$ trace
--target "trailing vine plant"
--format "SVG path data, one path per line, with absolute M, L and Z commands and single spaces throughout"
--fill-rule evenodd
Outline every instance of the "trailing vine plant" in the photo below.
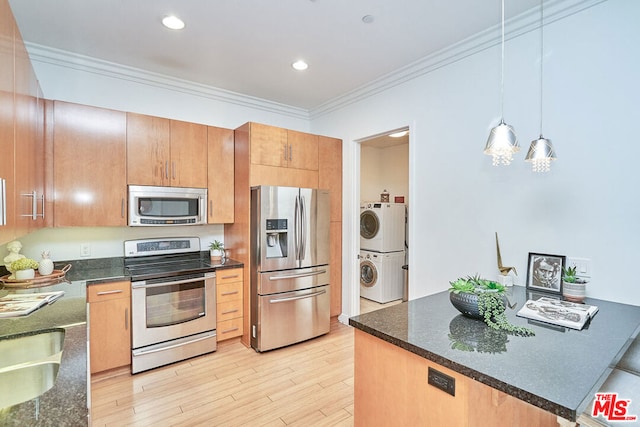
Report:
M 494 292 L 480 292 L 478 295 L 478 310 L 483 317 L 486 324 L 491 328 L 497 330 L 501 330 L 521 336 L 531 336 L 536 335 L 534 331 L 526 327 L 513 325 L 509 321 L 505 313 L 505 306 L 500 293 Z

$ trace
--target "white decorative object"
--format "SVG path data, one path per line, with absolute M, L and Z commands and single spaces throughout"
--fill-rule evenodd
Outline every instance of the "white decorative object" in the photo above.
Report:
M 46 251 L 42 253 L 42 259 L 39 264 L 38 271 L 40 275 L 44 276 L 49 275 L 53 272 L 54 268 L 54 264 L 53 262 L 50 258 L 50 252 Z
M 9 253 L 4 259 L 5 267 L 10 273 L 14 273 L 10 266 L 13 261 L 20 259 L 25 258 L 25 256 L 19 253 L 22 248 L 22 244 L 18 241 L 13 241 L 8 243 L 6 247 Z
M 26 269 L 24 270 L 20 270 L 16 271 L 13 273 L 15 277 L 16 280 L 27 280 L 34 279 L 35 277 L 35 270 L 33 269 Z

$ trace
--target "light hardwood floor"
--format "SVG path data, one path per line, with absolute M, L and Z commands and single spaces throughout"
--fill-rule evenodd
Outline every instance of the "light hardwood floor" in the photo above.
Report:
M 378 303 L 374 301 L 366 299 L 361 297 L 360 300 L 360 314 L 366 313 L 390 306 L 402 303 L 402 300 L 398 300 L 385 303 Z
M 330 334 L 288 347 L 259 354 L 236 341 L 219 343 L 217 352 L 131 376 L 126 370 L 92 377 L 92 426 L 322 426 L 353 426 L 353 368 L 354 358 L 353 329 L 332 319 Z

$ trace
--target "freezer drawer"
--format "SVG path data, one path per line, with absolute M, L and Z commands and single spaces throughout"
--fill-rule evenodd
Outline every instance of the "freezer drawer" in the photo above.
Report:
M 260 295 L 265 295 L 290 291 L 301 290 L 325 285 L 330 283 L 330 269 L 328 265 L 323 266 L 263 273 L 257 274 L 256 280 L 257 280 L 255 292 Z
M 330 324 L 330 289 L 328 285 L 297 291 L 266 295 L 256 295 L 256 303 L 253 307 L 257 314 L 252 317 L 251 345 L 257 351 L 266 351 L 303 341 L 329 332 Z

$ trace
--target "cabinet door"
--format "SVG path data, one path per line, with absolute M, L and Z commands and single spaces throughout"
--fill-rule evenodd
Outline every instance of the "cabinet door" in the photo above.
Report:
M 250 149 L 251 163 L 257 165 L 284 167 L 288 165 L 287 129 L 255 123 L 250 123 Z
M 93 373 L 128 365 L 131 363 L 130 294 L 130 282 L 125 281 L 93 285 L 89 285 L 87 291 L 87 297 L 89 304 L 90 371 Z
M 171 186 L 178 187 L 187 187 L 206 188 L 207 184 L 207 126 L 193 123 L 171 120 L 170 125 L 171 142 L 170 151 L 171 164 L 170 165 L 170 178 Z
M 54 183 L 55 187 L 54 206 L 54 226 L 126 226 L 125 200 L 126 194 L 126 113 L 87 106 L 57 101 L 54 104 L 54 118 L 55 122 L 54 135 Z
M 13 42 L 14 21 L 7 1 L 2 0 L 0 4 L 0 151 L 2 158 L 0 162 L 0 177 L 5 183 L 5 200 L 6 224 L 3 225 L 0 217 L 0 244 L 7 242 L 15 238 L 15 213 L 16 209 L 14 201 L 15 192 L 14 169 L 14 65 Z
M 288 167 L 308 170 L 317 171 L 319 163 L 318 160 L 318 136 L 311 134 L 289 130 L 287 133 L 287 141 L 289 146 Z
M 339 139 L 321 136 L 319 136 L 319 188 L 330 190 L 331 220 L 333 222 L 342 220 L 342 141 Z
M 169 179 L 170 153 L 170 120 L 162 118 L 132 113 L 127 113 L 127 183 L 135 185 L 146 185 L 157 186 L 170 185 Z
M 208 210 L 208 224 L 234 223 L 234 130 L 208 126 L 208 199 L 209 203 Z

